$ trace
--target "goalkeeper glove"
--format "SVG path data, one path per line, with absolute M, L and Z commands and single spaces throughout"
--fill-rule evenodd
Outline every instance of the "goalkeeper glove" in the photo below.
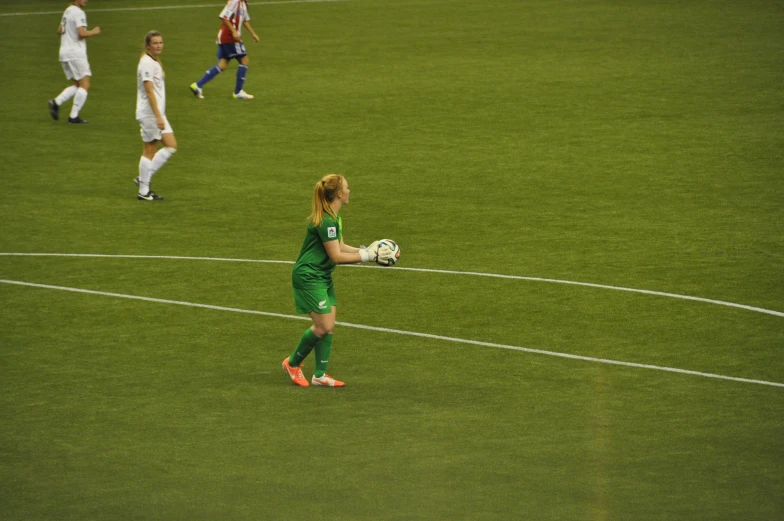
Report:
M 361 258 L 361 262 L 378 261 L 378 245 L 379 241 L 374 241 L 369 247 L 361 246 L 359 252 Z
M 389 266 L 395 264 L 395 251 L 385 245 L 381 248 L 377 250 L 376 262 L 383 265 Z

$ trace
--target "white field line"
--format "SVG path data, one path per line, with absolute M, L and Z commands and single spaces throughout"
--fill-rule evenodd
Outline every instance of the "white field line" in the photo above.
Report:
M 400 268 L 396 267 L 393 269 L 403 269 L 413 271 L 466 275 L 500 278 L 571 285 L 644 294 L 686 300 L 701 302 L 747 310 L 775 316 L 784 317 L 784 312 L 772 310 L 724 301 L 686 295 L 640 289 L 590 283 L 565 280 L 497 274 L 474 272 L 468 272 L 419 268 Z
M 335 322 L 341 326 L 387 333 L 424 338 L 449 342 L 504 349 L 589 362 L 645 369 L 732 381 L 784 388 L 784 383 L 735 377 L 668 367 L 604 359 L 495 343 L 478 341 L 444 336 L 342 322 Z M 270 317 L 310 321 L 308 317 L 251 310 L 148 297 L 90 290 L 76 288 L 0 279 L 0 283 L 46 289 L 102 296 L 128 299 L 163 304 L 177 305 L 221 311 L 259 315 Z
M 137 11 L 202 8 L 221 8 L 226 6 L 225 2 L 221 4 L 187 5 L 177 6 L 131 7 L 133 8 L 115 8 L 93 9 L 88 7 L 87 13 L 106 12 Z M 282 5 L 291 4 L 314 3 L 337 2 L 348 1 L 350 0 L 290 0 L 286 1 L 275 1 L 249 2 L 249 5 Z M 57 11 L 35 12 L 0 13 L 0 17 L 19 16 L 54 15 L 61 15 L 63 10 Z
M 565 280 L 488 273 L 403 267 L 395 266 L 392 270 L 398 270 L 441 274 L 462 275 L 528 281 L 570 285 L 643 294 L 699 302 L 751 311 L 780 317 L 784 317 L 784 312 L 724 301 L 686 295 L 600 284 Z M 269 260 L 240 259 L 205 257 L 171 256 L 118 255 L 100 254 L 73 254 L 51 253 L 4 253 L 0 252 L 0 256 L 36 256 L 113 258 L 158 259 L 191 260 L 234 262 L 295 264 L 293 261 Z M 346 267 L 352 267 L 376 269 L 390 269 L 377 266 L 357 265 L 346 265 Z

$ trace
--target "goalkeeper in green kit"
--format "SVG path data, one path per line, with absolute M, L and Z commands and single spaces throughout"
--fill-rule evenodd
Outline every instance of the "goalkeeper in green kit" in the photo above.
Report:
M 283 367 L 296 385 L 306 387 L 310 384 L 302 373 L 301 364 L 311 351 L 315 351 L 315 371 L 311 381 L 313 386 L 344 387 L 344 383 L 333 378 L 326 373 L 331 351 L 333 332 L 336 320 L 337 301 L 332 278 L 332 272 L 337 264 L 349 264 L 373 261 L 384 263 L 394 253 L 385 247 L 379 248 L 378 240 L 369 247 L 354 247 L 344 244 L 342 232 L 342 220 L 339 214 L 341 207 L 349 203 L 350 190 L 345 177 L 329 173 L 315 185 L 312 210 L 308 220 L 308 228 L 303 245 L 292 272 L 292 283 L 297 313 L 309 314 L 313 323 L 303 334 L 293 353 L 282 362 Z

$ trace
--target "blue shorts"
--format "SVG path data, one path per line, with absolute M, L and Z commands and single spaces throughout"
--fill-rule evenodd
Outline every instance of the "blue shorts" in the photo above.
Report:
M 225 59 L 229 61 L 232 59 L 237 59 L 238 61 L 247 54 L 246 50 L 242 42 L 234 42 L 236 43 L 223 44 L 219 44 L 217 55 L 218 59 Z

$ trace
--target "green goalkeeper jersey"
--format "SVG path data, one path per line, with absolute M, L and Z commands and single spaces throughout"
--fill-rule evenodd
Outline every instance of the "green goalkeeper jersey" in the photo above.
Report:
M 325 211 L 321 225 L 317 227 L 311 222 L 308 227 L 304 242 L 292 273 L 292 283 L 295 288 L 307 289 L 329 285 L 332 281 L 332 275 L 335 265 L 327 253 L 323 243 L 342 239 L 342 220 L 339 214 L 335 220 Z

